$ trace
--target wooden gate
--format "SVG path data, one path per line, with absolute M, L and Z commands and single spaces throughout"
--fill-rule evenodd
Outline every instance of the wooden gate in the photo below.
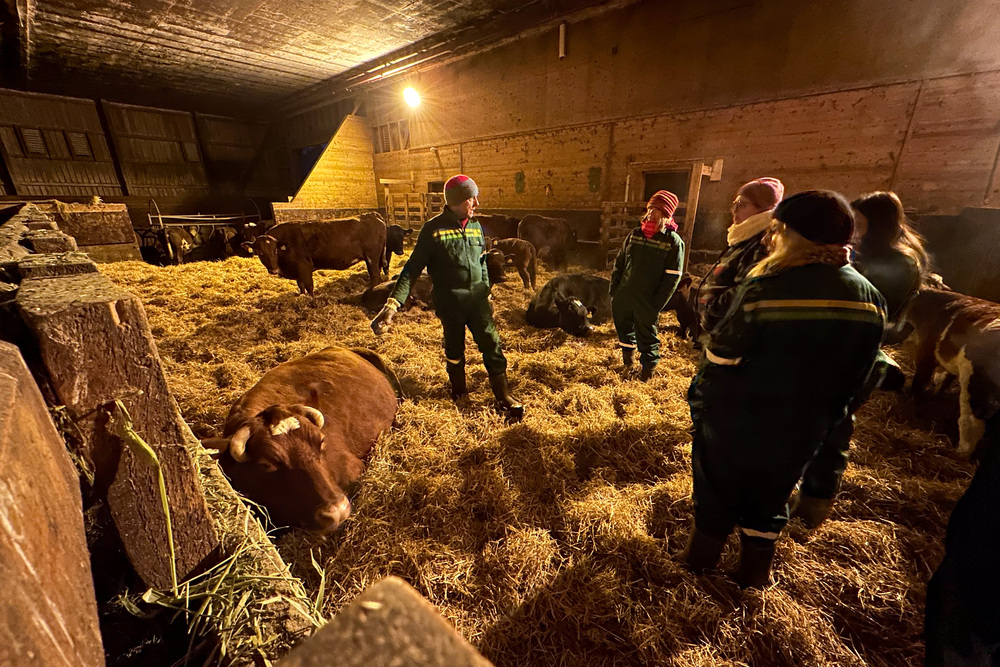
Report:
M 613 260 L 626 236 L 636 226 L 646 210 L 646 202 L 638 201 L 626 201 L 624 202 L 602 202 L 601 233 L 600 241 L 602 256 L 605 261 L 605 268 Z M 679 226 L 678 232 L 684 241 L 686 250 L 690 251 L 694 225 L 700 193 L 702 176 L 713 176 L 713 166 L 709 166 L 698 160 L 690 164 L 690 176 L 688 190 L 685 198 L 681 199 L 673 217 Z M 686 270 L 689 252 L 685 252 L 684 269 Z M 721 176 L 721 159 L 717 170 Z
M 386 192 L 386 207 L 388 219 L 388 224 L 396 224 L 401 226 L 405 229 L 419 230 L 426 221 L 441 212 L 444 206 L 444 198 L 443 193 L 396 193 Z

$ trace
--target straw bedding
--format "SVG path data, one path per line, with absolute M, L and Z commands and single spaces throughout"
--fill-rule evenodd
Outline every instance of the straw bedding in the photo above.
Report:
M 326 612 L 331 615 L 377 579 L 394 573 L 414 585 L 484 654 L 499 665 L 911 665 L 921 663 L 925 584 L 942 556 L 946 518 L 971 477 L 972 467 L 956 459 L 947 437 L 930 429 L 905 398 L 878 393 L 859 413 L 854 455 L 832 520 L 811 533 L 794 520 L 780 543 L 771 589 L 742 593 L 723 572 L 735 568 L 734 539 L 718 574 L 697 578 L 676 562 L 691 521 L 690 420 L 685 395 L 698 358 L 690 343 L 678 340 L 672 314 L 662 318 L 663 360 L 650 384 L 623 375 L 612 326 L 606 323 L 588 342 L 525 325 L 524 312 L 530 296 L 513 274 L 494 288 L 496 318 L 510 364 L 511 388 L 527 407 L 525 422 L 508 427 L 493 413 L 486 375 L 470 336 L 468 347 L 470 398 L 455 405 L 449 400 L 439 324 L 431 311 L 401 312 L 391 333 L 377 340 L 359 298 L 368 283 L 362 268 L 318 273 L 316 298 L 297 296 L 294 282 L 267 275 L 257 259 L 232 258 L 223 262 L 160 268 L 132 262 L 104 266 L 106 274 L 143 299 L 168 377 L 185 417 L 200 438 L 218 434 L 230 405 L 272 366 L 331 344 L 367 347 L 379 351 L 395 369 L 410 399 L 401 404 L 397 427 L 382 437 L 370 457 L 350 521 L 325 543 L 293 530 L 278 537 L 278 548 L 309 589 L 326 591 Z M 312 556 L 325 568 L 325 580 L 312 568 Z M 539 286 L 554 275 L 540 270 Z M 895 352 L 906 368 L 906 350 Z

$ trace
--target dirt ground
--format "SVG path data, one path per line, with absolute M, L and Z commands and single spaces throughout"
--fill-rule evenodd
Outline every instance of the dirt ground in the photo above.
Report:
M 661 318 L 662 362 L 648 385 L 623 373 L 610 322 L 587 341 L 526 326 L 524 312 L 530 296 L 512 271 L 494 290 L 497 322 L 508 358 L 512 390 L 527 406 L 523 423 L 507 426 L 490 410 L 491 398 L 480 356 L 469 337 L 470 397 L 456 405 L 449 400 L 439 324 L 431 311 L 401 313 L 391 334 L 376 339 L 359 299 L 367 284 L 363 268 L 318 273 L 315 299 L 298 295 L 294 282 L 267 275 L 257 259 L 232 258 L 223 262 L 160 268 L 134 262 L 102 266 L 102 271 L 143 300 L 174 393 L 187 420 L 201 438 L 219 434 L 230 405 L 273 365 L 332 344 L 369 347 L 381 353 L 396 370 L 409 397 L 399 408 L 398 426 L 381 438 L 370 458 L 352 516 L 341 531 L 323 543 L 295 530 L 279 536 L 278 546 L 298 576 L 317 591 L 320 580 L 310 556 L 325 567 L 326 610 L 331 615 L 376 580 L 394 573 L 414 585 L 472 642 L 497 665 L 795 665 L 920 665 L 925 586 L 942 555 L 946 517 L 972 477 L 972 466 L 958 459 L 947 437 L 905 397 L 878 393 L 859 413 L 853 459 L 831 521 L 811 533 L 794 520 L 779 543 L 772 588 L 742 593 L 725 572 L 735 569 L 734 538 L 717 574 L 696 578 L 675 560 L 691 524 L 690 421 L 685 395 L 699 357 L 689 341 L 678 340 L 672 314 Z M 890 352 L 908 368 L 906 348 Z M 539 288 L 554 274 L 541 270 Z

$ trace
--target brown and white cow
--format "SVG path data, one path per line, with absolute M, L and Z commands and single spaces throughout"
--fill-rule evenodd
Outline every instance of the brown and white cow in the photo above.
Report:
M 518 237 L 532 244 L 535 248 L 539 256 L 547 254 L 549 260 L 555 267 L 565 269 L 567 265 L 567 258 L 569 251 L 575 247 L 577 239 L 575 231 L 566 219 L 558 218 L 551 218 L 533 214 L 524 216 L 518 227 Z
M 917 293 L 910 301 L 904 314 L 905 321 L 914 327 L 917 338 L 916 367 L 912 385 L 913 392 L 918 395 L 925 389 L 938 364 L 947 372 L 958 377 L 960 386 L 959 455 L 970 456 L 983 434 L 984 420 L 1000 408 L 1000 304 L 944 290 L 926 289 Z
M 349 268 L 360 261 L 364 261 L 368 270 L 370 287 L 375 287 L 380 281 L 386 241 L 386 226 L 380 215 L 374 212 L 363 214 L 359 217 L 318 222 L 283 223 L 273 227 L 250 243 L 244 243 L 242 247 L 258 256 L 266 269 L 272 274 L 285 278 L 296 280 L 301 294 L 313 295 L 314 284 L 312 274 L 315 269 L 328 269 L 341 270 Z
M 362 459 L 368 454 L 379 435 L 393 424 L 400 394 L 399 382 L 377 354 L 367 350 L 332 347 L 281 364 L 269 371 L 232 406 L 224 426 L 223 437 L 203 440 L 204 447 L 221 450 L 220 465 L 235 489 L 265 508 L 275 525 L 301 527 L 325 535 L 335 530 L 350 515 L 351 505 L 348 496 L 363 470 Z

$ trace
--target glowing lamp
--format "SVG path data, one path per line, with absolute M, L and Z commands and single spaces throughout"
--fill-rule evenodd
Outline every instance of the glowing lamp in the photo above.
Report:
M 411 87 L 407 87 L 403 92 L 404 99 L 409 106 L 416 108 L 420 103 L 420 95 L 415 89 Z

